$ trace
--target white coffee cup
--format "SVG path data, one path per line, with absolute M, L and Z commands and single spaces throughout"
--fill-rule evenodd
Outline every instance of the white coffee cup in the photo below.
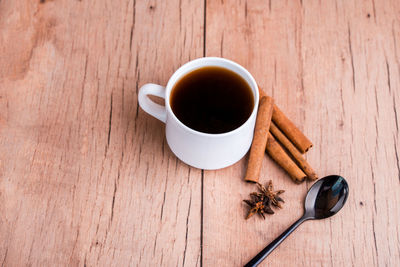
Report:
M 247 152 L 251 146 L 259 100 L 259 96 L 257 84 L 255 80 L 247 70 L 235 62 L 223 58 L 213 57 L 204 57 L 189 62 L 180 67 L 171 77 L 168 82 L 166 87 L 154 84 L 146 84 L 141 87 L 139 91 L 138 101 L 141 108 L 148 113 L 166 124 L 166 139 L 171 150 L 178 158 L 187 164 L 197 168 L 210 170 L 223 168 L 232 165 L 241 159 Z M 196 69 L 207 66 L 216 66 L 228 69 L 240 75 L 248 84 L 252 90 L 254 98 L 254 106 L 251 114 L 247 121 L 239 127 L 229 132 L 218 134 L 212 134 L 200 132 L 189 128 L 176 118 L 172 110 L 170 104 L 170 99 L 171 91 L 179 80 L 188 73 Z M 165 99 L 165 106 L 157 104 L 150 99 L 147 95 L 154 95 Z

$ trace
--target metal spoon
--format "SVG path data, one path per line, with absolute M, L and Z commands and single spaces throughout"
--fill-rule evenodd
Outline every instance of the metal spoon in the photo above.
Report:
M 327 218 L 337 213 L 344 205 L 347 199 L 349 192 L 347 181 L 343 177 L 336 175 L 331 175 L 318 180 L 308 191 L 305 201 L 305 210 L 304 215 L 273 241 L 259 253 L 249 262 L 244 267 L 257 266 L 290 234 L 302 223 L 307 220 L 314 219 L 322 219 Z

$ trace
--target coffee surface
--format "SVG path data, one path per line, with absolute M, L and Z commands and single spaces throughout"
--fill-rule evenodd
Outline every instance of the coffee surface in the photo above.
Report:
M 199 68 L 185 75 L 177 82 L 172 90 L 170 98 L 170 104 L 173 112 L 178 119 L 184 124 L 190 128 L 199 132 L 215 134 L 229 132 L 241 126 L 250 116 L 254 106 L 254 99 L 252 91 L 247 82 L 240 76 L 234 72 L 224 68 L 212 66 Z

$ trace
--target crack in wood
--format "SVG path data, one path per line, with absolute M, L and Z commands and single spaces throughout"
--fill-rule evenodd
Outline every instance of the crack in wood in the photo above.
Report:
M 376 86 L 375 85 L 374 92 L 375 102 L 377 114 L 377 117 L 379 117 L 379 107 L 378 103 L 377 90 Z M 376 122 L 376 117 L 375 120 Z M 376 123 L 377 125 L 377 122 Z
M 109 147 L 110 143 L 111 132 L 112 124 L 112 120 L 113 104 L 113 94 L 111 94 L 110 106 L 109 117 L 109 122 L 108 133 L 107 144 L 107 148 Z
M 35 240 L 36 239 L 33 239 L 30 246 L 29 255 L 28 253 L 27 261 L 30 262 L 31 255 L 32 253 Z M 43 226 L 45 224 L 42 224 L 40 232 L 40 236 L 41 235 Z M 48 205 L 47 203 L 46 213 L 47 215 Z
M 183 43 L 183 48 L 187 47 L 186 46 L 186 31 L 184 32 Z M 190 58 L 190 55 L 189 56 Z
M 146 167 L 145 182 L 145 187 L 147 187 L 148 176 L 149 170 L 149 165 L 150 164 L 146 163 Z
M 177 174 L 178 168 L 178 160 L 176 157 L 175 162 L 175 176 Z
M 77 243 L 78 243 L 79 233 L 80 232 L 79 229 L 78 227 L 76 236 L 75 240 L 71 253 L 70 258 L 70 262 L 73 258 L 74 253 Z
M 399 156 L 397 147 L 396 140 L 395 136 L 393 136 L 394 142 L 395 154 L 396 160 L 396 162 L 398 174 L 399 183 L 400 181 L 400 167 Z
M 115 76 L 117 79 L 117 81 L 120 76 L 120 72 L 121 60 L 122 55 L 120 55 L 119 58 L 118 63 L 116 76 Z M 117 42 L 118 44 L 118 39 Z
M 303 22 L 301 18 L 299 23 L 295 22 L 294 27 L 295 42 L 297 46 L 297 52 L 299 71 L 298 71 L 300 78 L 300 90 L 302 96 L 304 96 L 300 98 L 301 103 L 302 102 L 303 106 L 306 106 L 305 101 L 305 96 L 304 98 L 305 93 L 304 82 L 304 68 L 303 63 L 302 44 L 303 46 L 302 39 L 302 34 Z M 304 109 L 302 110 L 301 111 L 301 116 L 303 121 L 305 121 L 305 113 Z
M 223 30 L 220 44 L 220 56 L 223 57 L 223 53 L 224 39 L 224 32 Z
M 97 87 L 97 91 L 95 101 L 95 110 L 97 110 L 98 104 L 99 95 L 100 85 L 100 79 L 98 77 L 98 73 L 96 73 Z
M 133 33 L 134 27 L 132 24 L 130 34 L 130 43 L 129 48 L 130 46 L 130 52 L 132 48 Z
M 338 11 L 337 0 L 333 1 L 335 2 L 335 9 L 337 15 L 338 13 Z
M 203 25 L 203 57 L 207 56 L 206 55 L 206 18 L 207 12 L 206 14 L 207 6 L 207 0 L 204 0 L 204 8 L 203 12 L 204 16 Z
M 115 201 L 117 189 L 118 183 L 119 185 L 120 174 L 120 170 L 118 170 L 118 173 L 117 178 L 114 182 L 114 188 L 112 200 L 111 209 L 111 213 L 109 226 L 111 226 L 114 216 L 114 211 Z
M 195 266 L 197 267 L 199 265 L 200 253 L 199 253 L 196 259 L 196 265 Z
M 376 133 L 375 144 L 375 153 L 378 154 L 377 151 L 379 146 L 378 145 L 379 134 L 378 127 L 378 119 L 375 115 L 374 119 L 375 121 L 375 129 Z M 379 117 L 379 114 L 378 115 Z
M 376 214 L 377 212 L 376 196 L 376 190 L 375 175 L 374 171 L 371 160 L 370 162 L 370 166 L 372 178 L 373 185 L 374 201 L 374 208 Z
M 8 247 L 6 247 L 6 249 L 5 253 L 2 263 L 2 265 L 0 266 L 4 267 L 5 265 L 6 260 L 8 251 Z
M 124 109 L 125 95 L 125 79 L 122 79 L 122 88 L 121 86 L 122 94 L 122 100 L 121 107 L 122 111 L 121 115 L 122 117 L 124 113 Z M 125 142 L 124 145 L 126 145 L 126 132 L 125 135 L 125 139 L 124 137 Z M 128 121 L 128 125 L 129 127 L 129 123 Z
M 376 237 L 375 224 L 374 219 L 374 215 L 372 215 L 372 224 L 373 232 L 374 244 L 376 256 L 376 261 L 378 262 L 379 257 L 378 254 L 377 242 Z
M 201 173 L 201 213 L 200 232 L 200 266 L 202 267 L 203 265 L 203 245 L 204 239 L 203 241 L 204 219 L 204 171 L 202 168 Z
M 162 143 L 161 150 L 162 148 L 162 153 L 163 157 L 162 158 L 162 163 L 164 161 L 165 153 L 165 138 L 163 138 Z
M 387 59 L 385 59 L 386 63 L 387 77 L 387 82 L 389 91 L 391 94 L 391 87 L 390 76 L 390 72 L 389 65 Z
M 353 52 L 352 48 L 351 37 L 350 25 L 348 22 L 348 42 L 349 50 L 351 58 L 352 75 L 353 92 L 355 92 L 356 88 L 355 83 L 355 74 L 354 63 Z
M 375 1 L 373 0 L 372 1 L 373 10 L 374 22 L 377 23 L 376 18 L 376 14 Z
M 88 60 L 88 55 L 86 55 L 85 62 L 84 75 L 82 83 L 81 94 L 80 99 L 79 110 L 81 110 L 82 106 L 84 93 L 84 89 L 86 81 L 87 72 Z
M 136 83 L 135 85 L 136 95 L 138 98 L 139 87 L 140 73 L 140 69 L 138 67 L 139 55 L 139 51 L 137 51 L 136 54 L 135 71 L 137 75 L 136 76 Z M 139 110 L 139 106 L 137 103 L 136 108 L 135 122 L 138 118 Z
M 343 93 L 343 89 L 341 86 L 340 90 L 341 106 L 343 117 L 344 119 L 345 115 L 345 110 L 344 105 L 345 107 L 344 102 Z
M 156 233 L 156 235 L 153 248 L 153 257 L 155 254 L 156 248 L 158 236 L 158 233 Z
M 34 164 L 36 157 L 37 150 L 37 146 L 36 146 L 34 151 L 30 165 L 30 171 L 32 171 L 32 168 Z
M 182 0 L 179 0 L 179 32 L 183 31 L 182 30 Z
M 187 249 L 188 236 L 189 220 L 190 213 L 191 207 L 192 196 L 190 195 L 189 205 L 188 210 L 188 212 L 186 220 L 186 229 L 185 242 L 184 251 L 183 262 L 182 266 L 185 266 L 186 253 Z
M 161 222 L 163 218 L 163 214 L 164 206 L 166 198 L 167 184 L 168 179 L 167 178 L 168 175 L 167 175 L 165 180 L 164 193 L 163 200 L 161 208 L 161 213 L 160 220 Z M 169 165 L 169 160 L 168 163 Z
M 247 0 L 245 2 L 245 18 L 247 21 L 248 11 L 248 5 Z
M 130 36 L 130 52 L 132 49 L 133 33 L 135 28 L 136 16 L 136 0 L 134 0 L 133 3 L 133 19 L 131 27 Z

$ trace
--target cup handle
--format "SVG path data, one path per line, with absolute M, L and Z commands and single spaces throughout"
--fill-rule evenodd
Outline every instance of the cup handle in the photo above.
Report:
M 145 112 L 165 123 L 166 123 L 166 109 L 164 106 L 157 104 L 151 100 L 148 96 L 148 95 L 152 95 L 166 99 L 165 98 L 165 87 L 155 84 L 153 84 L 149 83 L 142 86 L 139 91 L 138 100 L 140 106 Z

